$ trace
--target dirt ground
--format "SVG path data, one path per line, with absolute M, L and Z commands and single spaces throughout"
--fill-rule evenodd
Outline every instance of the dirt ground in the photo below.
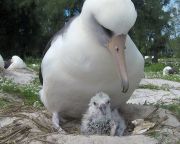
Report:
M 67 133 L 63 133 L 54 129 L 52 125 L 51 119 L 51 115 L 44 107 L 28 106 L 24 105 L 23 100 L 16 95 L 0 92 L 0 98 L 6 99 L 10 104 L 9 108 L 0 109 L 0 144 L 13 143 L 24 144 L 28 143 L 33 144 L 39 144 L 43 143 L 52 144 L 67 144 L 71 143 L 102 144 L 108 143 L 119 144 L 154 144 L 158 143 L 163 144 L 180 144 L 180 122 L 173 113 L 167 110 L 160 108 L 156 106 L 152 106 L 151 103 L 158 104 L 162 103 L 162 102 L 166 104 L 179 103 L 180 95 L 180 84 L 178 83 L 164 80 L 152 79 L 143 79 L 140 85 L 146 85 L 150 84 L 157 85 L 160 87 L 164 86 L 168 87 L 168 91 L 163 89 L 162 90 L 142 89 L 137 89 L 134 93 L 131 98 L 128 102 L 127 106 L 120 110 L 126 120 L 128 127 L 126 130 L 125 136 L 120 137 L 102 136 L 82 136 L 79 131 L 80 125 L 80 120 L 69 120 L 63 123 L 62 127 Z M 21 84 L 21 81 L 27 83 L 35 77 L 30 73 L 24 74 L 26 81 L 22 80 L 22 75 L 20 80 L 18 80 L 18 75 L 16 72 L 15 81 Z M 131 124 L 134 119 L 137 124 Z M 13 77 L 11 74 L 11 78 Z

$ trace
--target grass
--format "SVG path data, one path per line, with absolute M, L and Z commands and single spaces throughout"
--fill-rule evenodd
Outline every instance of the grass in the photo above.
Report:
M 148 78 L 156 78 L 168 80 L 173 81 L 180 82 L 180 72 L 178 72 L 179 71 L 180 63 L 180 59 L 161 59 L 160 58 L 159 63 L 152 64 L 148 63 L 145 64 L 145 77 Z M 178 73 L 176 74 L 163 76 L 163 70 L 165 66 L 171 66 L 175 68 L 177 70 Z
M 39 83 L 37 79 L 35 80 L 31 83 L 27 85 L 20 85 L 16 84 L 9 80 L 5 79 L 1 79 L 0 84 L 0 90 L 7 93 L 14 94 L 18 95 L 18 96 L 24 100 L 25 104 L 29 105 L 33 105 L 33 103 L 39 100 L 38 95 L 39 89 L 40 91 Z
M 41 59 L 35 59 L 31 57 L 27 57 L 29 58 L 25 58 L 25 62 L 29 68 L 33 69 L 34 71 L 39 72 L 40 65 L 41 63 Z
M 145 77 L 147 78 L 154 79 L 155 78 L 168 80 L 173 81 L 180 82 L 180 74 L 169 75 L 163 76 L 162 72 L 145 72 Z
M 147 89 L 158 90 L 162 90 L 169 91 L 169 87 L 162 86 L 162 87 L 157 86 L 152 84 L 148 84 L 146 85 L 140 85 L 139 88 L 143 89 Z
M 145 72 L 159 72 L 163 70 L 165 66 L 165 64 L 160 63 L 156 63 L 154 64 L 146 64 L 145 67 Z
M 0 98 L 0 109 L 3 109 L 8 107 L 10 103 L 7 99 L 3 98 Z
M 160 137 L 160 133 L 156 131 L 153 131 L 148 135 L 156 139 L 158 139 Z
M 25 105 L 32 105 L 37 101 L 39 101 L 39 94 L 40 86 L 39 79 L 37 78 L 32 82 L 29 84 L 24 85 L 20 85 L 16 84 L 11 81 L 4 78 L 0 78 L 0 91 L 11 94 L 14 94 L 21 98 L 24 102 Z M 36 59 L 29 57 L 27 58 L 25 58 L 25 62 L 29 68 L 37 72 L 39 72 L 40 62 L 41 64 L 41 59 Z M 7 105 L 7 101 L 4 99 L 0 99 L 0 108 L 1 108 Z M 42 103 L 39 104 L 42 106 Z

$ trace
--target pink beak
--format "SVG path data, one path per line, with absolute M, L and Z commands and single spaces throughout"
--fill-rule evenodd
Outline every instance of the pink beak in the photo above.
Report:
M 126 35 L 119 35 L 117 36 L 113 36 L 110 42 L 109 43 L 109 49 L 113 56 L 117 65 L 121 80 L 122 80 L 122 92 L 125 93 L 128 91 L 129 87 L 129 82 L 127 74 L 127 68 L 125 62 L 125 54 L 124 52 L 126 39 Z

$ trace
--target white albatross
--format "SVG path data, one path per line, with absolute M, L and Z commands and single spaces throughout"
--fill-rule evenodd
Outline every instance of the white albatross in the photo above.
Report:
M 4 61 L 2 56 L 0 54 L 0 68 L 4 68 Z
M 129 98 L 139 83 L 144 74 L 143 75 L 144 67 L 144 60 L 142 56 L 131 39 L 127 34 L 130 29 L 134 24 L 136 20 L 137 14 L 133 3 L 129 0 L 86 0 L 83 6 L 81 14 L 75 18 L 58 34 L 53 38 L 49 44 L 49 47 L 43 58 L 41 66 L 42 79 L 43 86 L 40 92 L 40 98 L 48 110 L 53 113 L 53 122 L 55 127 L 60 128 L 59 117 L 64 117 L 79 118 L 86 111 L 88 103 L 92 96 L 96 94 L 97 92 L 102 91 L 110 95 L 111 99 L 112 108 L 123 106 Z M 126 48 L 124 51 L 124 44 Z
M 11 63 L 7 69 L 9 70 L 20 69 L 26 68 L 26 65 L 22 59 L 18 56 L 14 55 L 13 57 L 12 55 L 11 62 Z
M 4 61 L 2 56 L 0 54 L 0 74 L 3 74 L 4 70 Z

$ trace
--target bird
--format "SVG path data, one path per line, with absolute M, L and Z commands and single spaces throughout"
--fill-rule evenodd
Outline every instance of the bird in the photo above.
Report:
M 111 110 L 110 104 L 110 98 L 106 93 L 100 92 L 91 98 L 88 109 L 84 115 L 83 116 L 81 124 L 81 134 L 88 135 L 101 135 L 122 136 L 126 127 L 124 119 L 118 112 L 117 109 Z
M 173 68 L 169 66 L 166 66 L 163 70 L 163 76 L 166 76 L 167 75 L 176 73 L 176 70 Z
M 61 118 L 81 118 L 86 109 L 91 97 L 101 90 L 111 96 L 111 104 L 112 108 L 123 107 L 138 85 L 144 74 L 144 60 L 142 55 L 128 34 L 129 30 L 133 27 L 137 17 L 137 13 L 132 0 L 86 0 L 83 5 L 81 13 L 75 17 L 58 32 L 55 35 L 48 43 L 45 49 L 42 61 L 39 75 L 42 86 L 42 88 L 39 92 L 40 98 L 45 107 L 52 113 L 52 121 L 55 128 L 61 128 Z
M 9 64 L 5 64 L 8 65 L 10 66 L 6 66 L 7 70 L 21 69 L 26 68 L 26 64 L 24 62 L 19 56 L 15 55 L 14 56 L 13 55 L 11 59 L 9 63 L 9 61 L 5 62 Z
M 4 63 L 4 68 L 6 69 L 12 64 L 11 59 L 7 59 L 9 60 L 5 60 Z
M 2 56 L 1 55 L 0 53 L 0 74 L 3 74 L 4 70 L 4 61 Z

